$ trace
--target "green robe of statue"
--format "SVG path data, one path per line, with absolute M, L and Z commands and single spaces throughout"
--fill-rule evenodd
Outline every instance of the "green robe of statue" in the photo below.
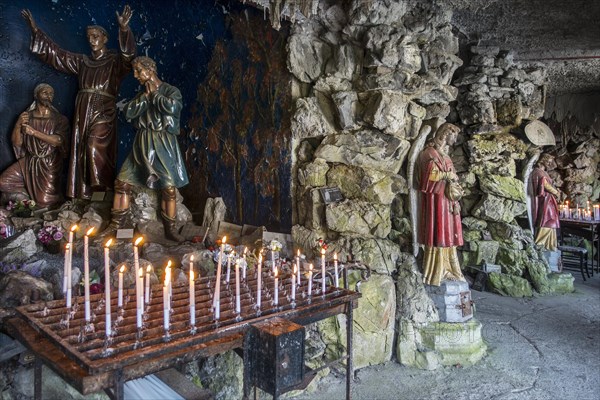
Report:
M 169 187 L 184 187 L 188 182 L 188 178 L 177 139 L 180 129 L 180 114 L 182 107 L 182 96 L 178 89 L 168 84 L 163 82 L 157 91 L 149 96 L 144 92 L 139 93 L 124 109 L 126 119 L 133 124 L 136 130 L 136 135 L 131 153 L 127 157 L 121 169 L 117 179 L 130 184 L 140 186 L 146 186 L 152 189 L 163 189 Z

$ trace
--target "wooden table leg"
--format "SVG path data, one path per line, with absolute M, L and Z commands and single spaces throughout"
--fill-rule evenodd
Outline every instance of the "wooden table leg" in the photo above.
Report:
M 117 400 L 123 400 L 124 398 L 124 384 L 123 371 L 119 370 L 115 372 L 114 393 L 114 399 Z
M 43 364 L 39 357 L 36 357 L 34 364 L 34 400 L 42 400 L 42 368 Z
M 347 356 L 346 385 L 346 399 L 349 400 L 351 399 L 351 381 L 352 383 L 354 373 L 353 368 L 353 349 L 352 345 L 353 339 L 353 310 L 352 301 L 346 304 L 348 308 L 347 315 Z

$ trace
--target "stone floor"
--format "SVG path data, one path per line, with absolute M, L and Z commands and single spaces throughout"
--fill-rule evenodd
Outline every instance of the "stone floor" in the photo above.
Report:
M 448 367 L 434 371 L 424 371 L 406 368 L 394 362 L 362 369 L 356 372 L 357 379 L 352 385 L 352 398 L 356 400 L 401 399 L 415 400 L 420 399 L 496 399 L 500 400 L 535 399 L 572 399 L 591 400 L 600 399 L 600 274 L 583 282 L 578 272 L 574 272 L 576 290 L 574 294 L 520 299 L 503 297 L 489 293 L 473 291 L 473 297 L 476 302 L 476 318 L 482 322 L 484 337 L 489 347 L 488 355 L 475 366 L 468 368 Z M 330 376 L 320 382 L 316 392 L 294 398 L 300 400 L 325 399 L 332 400 L 345 398 L 345 378 Z

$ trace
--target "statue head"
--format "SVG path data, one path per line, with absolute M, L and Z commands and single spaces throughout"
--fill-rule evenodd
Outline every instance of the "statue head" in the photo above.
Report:
M 54 96 L 54 89 L 49 84 L 45 83 L 39 83 L 34 89 L 33 93 L 34 97 L 34 101 L 29 109 L 31 110 L 35 108 L 37 104 L 40 104 L 47 107 L 51 107 L 53 109 L 52 103 Z
M 88 41 L 93 52 L 101 50 L 105 48 L 108 41 L 108 34 L 106 30 L 102 27 L 97 25 L 92 25 L 87 27 L 87 35 Z
M 156 66 L 156 62 L 152 59 L 150 57 L 144 56 L 139 56 L 132 60 L 132 64 L 135 68 L 136 65 L 140 65 L 146 69 L 156 72 L 157 71 Z
M 156 65 L 155 61 L 150 58 L 146 56 L 139 56 L 132 60 L 132 64 L 134 76 L 141 84 L 145 84 L 146 82 L 151 76 L 156 74 Z
M 453 124 L 449 123 L 443 123 L 436 131 L 434 134 L 433 139 L 434 142 L 439 145 L 451 145 L 456 142 L 457 136 L 460 131 L 459 127 Z
M 536 164 L 539 167 L 541 167 L 547 170 L 553 168 L 555 161 L 554 162 L 554 157 L 547 153 L 543 153 L 539 158 Z

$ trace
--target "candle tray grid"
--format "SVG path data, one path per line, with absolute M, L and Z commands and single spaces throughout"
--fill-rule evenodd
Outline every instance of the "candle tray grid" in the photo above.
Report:
M 227 284 L 223 275 L 221 282 L 220 308 L 220 319 L 216 321 L 212 306 L 216 277 L 198 279 L 195 283 L 195 307 L 196 323 L 194 327 L 190 326 L 189 283 L 173 283 L 169 332 L 164 331 L 163 309 L 163 284 L 152 285 L 150 303 L 144 306 L 144 322 L 141 330 L 137 329 L 135 288 L 124 291 L 124 302 L 122 312 L 117 308 L 117 291 L 111 292 L 111 306 L 113 326 L 112 336 L 107 340 L 105 330 L 104 293 L 91 295 L 92 322 L 87 324 L 84 317 L 84 298 L 80 296 L 74 299 L 70 315 L 62 299 L 17 307 L 17 313 L 33 328 L 59 347 L 65 355 L 91 374 L 114 370 L 116 365 L 123 367 L 179 351 L 187 347 L 209 342 L 229 335 L 244 332 L 253 324 L 272 318 L 278 317 L 310 323 L 341 312 L 348 303 L 354 308 L 360 293 L 327 285 L 325 296 L 321 292 L 321 284 L 314 281 L 312 287 L 312 295 L 308 297 L 308 283 L 305 278 L 296 289 L 296 301 L 291 300 L 291 279 L 289 275 L 281 275 L 279 281 L 279 303 L 276 307 L 273 303 L 274 294 L 273 279 L 270 273 L 263 271 L 260 311 L 256 306 L 257 278 L 249 276 L 240 286 L 241 313 L 235 313 L 236 296 L 234 279 Z

